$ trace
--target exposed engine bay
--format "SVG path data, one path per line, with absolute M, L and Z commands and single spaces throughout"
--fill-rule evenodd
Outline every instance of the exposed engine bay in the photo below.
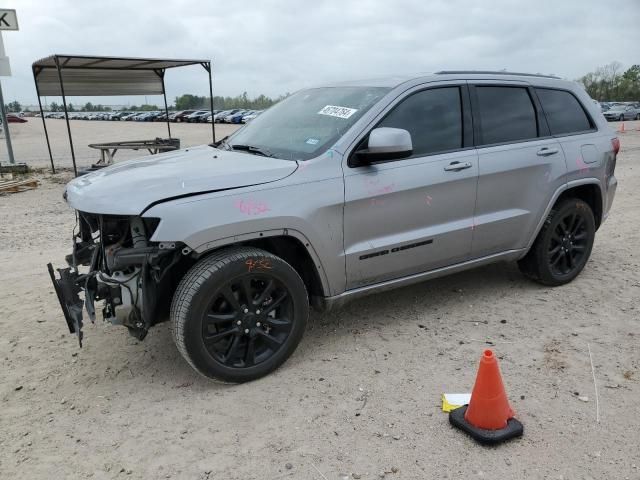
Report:
M 125 325 L 134 337 L 142 341 L 150 327 L 166 319 L 172 290 L 178 277 L 169 274 L 183 258 L 191 253 L 191 249 L 179 243 L 168 242 L 160 243 L 149 241 L 159 223 L 159 219 L 128 216 L 100 215 L 81 212 L 76 212 L 77 223 L 73 233 L 73 249 L 71 254 L 66 256 L 67 268 L 57 269 L 59 280 L 50 263 L 48 269 L 70 331 L 78 336 L 80 346 L 82 346 L 83 308 L 87 313 L 90 320 L 95 323 L 97 302 L 104 302 L 102 310 L 103 318 L 115 325 Z M 79 296 L 84 291 L 84 300 Z

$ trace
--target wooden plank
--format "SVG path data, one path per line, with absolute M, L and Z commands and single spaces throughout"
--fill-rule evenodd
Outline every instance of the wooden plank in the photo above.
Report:
M 0 182 L 0 193 L 15 193 L 35 188 L 37 188 L 39 184 L 38 180 L 34 179 L 28 179 L 26 180 L 16 181 Z
M 29 185 L 36 184 L 33 186 L 37 186 L 38 181 L 36 180 L 24 180 L 20 181 L 16 181 L 0 182 L 0 187 L 7 187 L 25 185 Z

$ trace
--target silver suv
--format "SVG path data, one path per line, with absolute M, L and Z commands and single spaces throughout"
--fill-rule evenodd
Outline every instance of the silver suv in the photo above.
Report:
M 221 142 L 125 162 L 76 178 L 66 186 L 64 197 L 77 212 L 77 226 L 67 268 L 50 271 L 70 331 L 82 339 L 82 307 L 94 321 L 96 301 L 103 302 L 102 318 L 126 327 L 141 340 L 152 326 L 169 318 L 177 348 L 194 369 L 206 376 L 230 382 L 250 381 L 273 371 L 291 355 L 302 337 L 311 306 L 324 311 L 350 299 L 498 261 L 517 261 L 524 274 L 545 285 L 561 285 L 576 278 L 589 258 L 596 231 L 608 215 L 618 185 L 614 173 L 619 143 L 596 105 L 579 85 L 552 77 L 498 72 L 449 71 L 416 78 L 400 78 L 346 83 L 300 91 L 288 97 Z

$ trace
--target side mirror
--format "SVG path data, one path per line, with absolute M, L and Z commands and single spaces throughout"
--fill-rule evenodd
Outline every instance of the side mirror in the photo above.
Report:
M 352 159 L 352 166 L 360 166 L 369 164 L 375 162 L 406 158 L 410 156 L 413 152 L 411 135 L 408 131 L 404 129 L 385 127 L 380 127 L 372 130 L 369 135 L 368 144 L 366 148 L 356 151 Z

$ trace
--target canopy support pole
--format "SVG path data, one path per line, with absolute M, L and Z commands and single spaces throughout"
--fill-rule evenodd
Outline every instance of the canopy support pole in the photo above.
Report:
M 215 127 L 214 114 L 213 101 L 212 78 L 211 66 L 210 62 L 205 62 L 207 63 L 202 63 L 203 68 L 208 72 L 209 76 L 209 80 L 210 102 L 210 109 L 212 117 L 211 121 L 212 131 L 212 138 L 214 145 L 216 141 L 215 138 Z
M 33 71 L 34 79 L 40 112 L 41 117 L 43 124 L 46 141 L 51 163 L 52 173 L 55 174 L 55 169 L 48 133 L 46 125 L 45 116 L 43 110 L 37 79 L 37 75 L 40 71 L 36 72 L 36 67 L 31 70 Z
M 71 151 L 74 173 L 76 177 L 78 176 L 75 155 L 70 126 L 67 107 L 63 81 L 60 66 L 59 59 L 56 55 L 54 58 L 58 74 L 65 116 L 66 123 Z
M 164 101 L 165 109 L 166 121 L 168 132 L 169 139 L 171 139 L 171 133 L 169 116 L 168 111 L 168 107 L 165 88 L 164 75 L 165 71 L 163 70 L 156 70 L 156 73 L 160 76 L 162 83 L 162 89 Z

